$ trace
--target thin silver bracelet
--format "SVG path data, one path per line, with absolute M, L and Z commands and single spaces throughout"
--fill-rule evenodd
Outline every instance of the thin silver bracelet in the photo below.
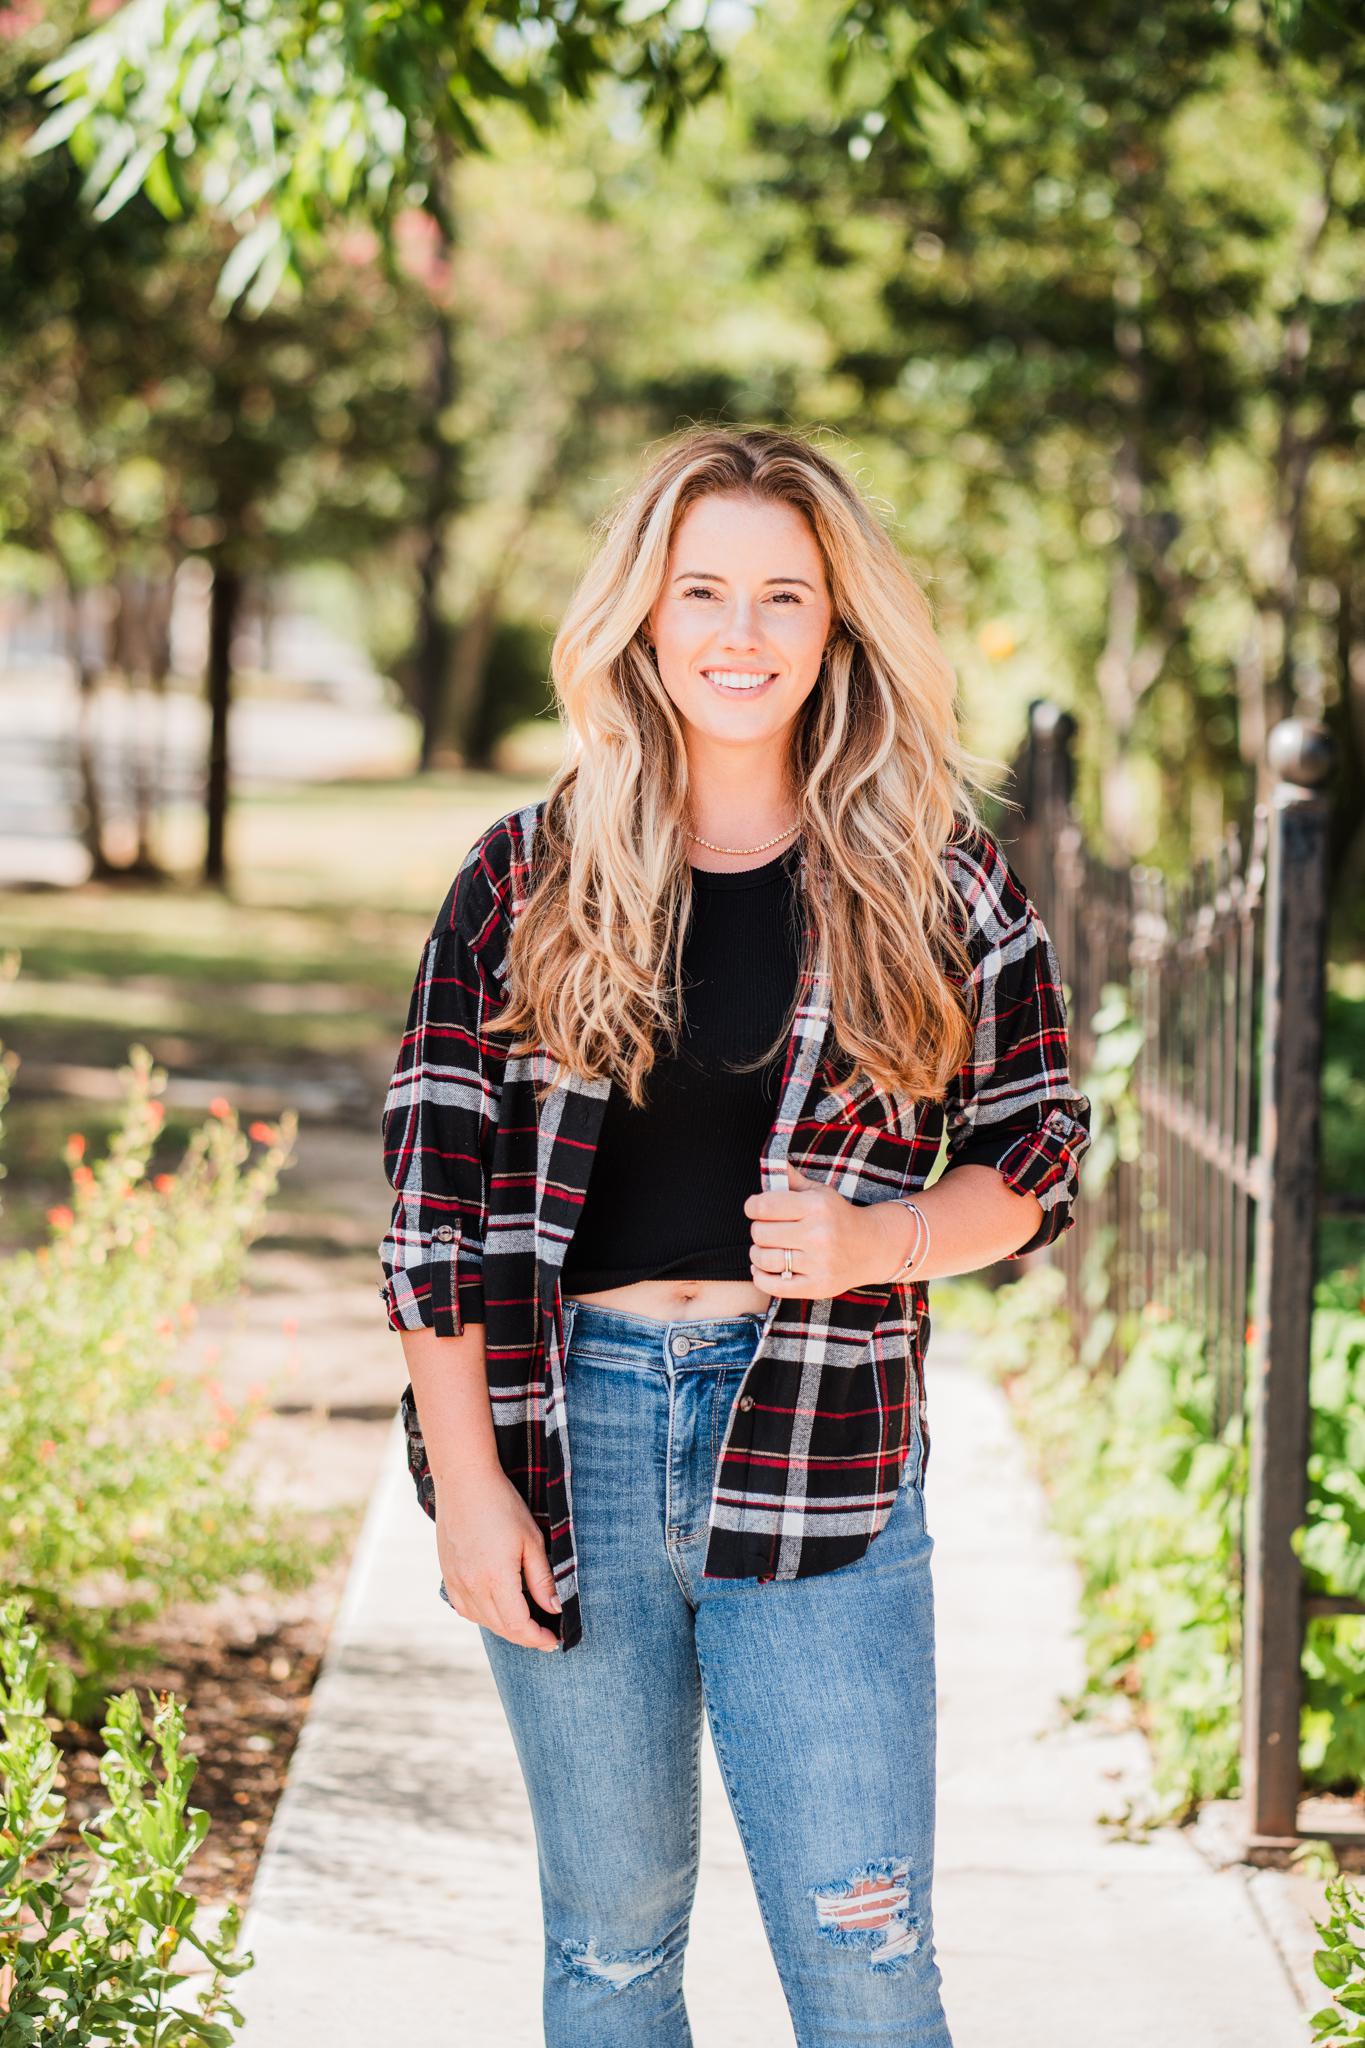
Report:
M 916 1236 L 910 1251 L 891 1276 L 891 1283 L 895 1284 L 905 1278 L 928 1256 L 931 1244 L 930 1226 L 918 1204 L 909 1198 L 898 1197 L 893 1198 L 906 1207 L 916 1219 Z

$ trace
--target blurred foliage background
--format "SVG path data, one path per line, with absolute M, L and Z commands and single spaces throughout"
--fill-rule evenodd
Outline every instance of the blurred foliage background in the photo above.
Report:
M 1365 44 L 1328 10 L 1259 1 L 1107 7 L 783 0 L 747 5 L 379 8 L 174 0 L 19 3 L 0 13 L 0 584 L 67 604 L 102 592 L 103 647 L 72 646 L 83 691 L 106 669 L 161 690 L 208 685 L 205 875 L 226 884 L 234 646 L 289 571 L 328 564 L 328 600 L 414 718 L 417 765 L 491 766 L 503 735 L 550 712 L 547 647 L 597 516 L 652 438 L 690 420 L 761 420 L 821 428 L 878 498 L 928 584 L 962 684 L 970 740 L 999 759 L 1018 741 L 1029 698 L 1048 694 L 1079 715 L 1086 820 L 1113 850 L 1179 867 L 1263 793 L 1266 730 L 1294 706 L 1327 720 L 1338 742 L 1337 902 L 1350 922 L 1365 861 L 1361 529 Z M 207 571 L 204 673 L 174 677 L 164 622 L 185 563 Z M 82 825 L 96 869 L 127 864 L 103 843 L 99 775 L 86 750 Z M 162 866 L 152 789 L 134 853 L 142 871 Z
M 548 649 L 600 518 L 658 438 L 697 421 L 813 429 L 869 490 L 924 582 L 959 678 L 967 744 L 1004 764 L 1022 742 L 1032 701 L 1049 697 L 1077 719 L 1077 808 L 1097 849 L 1181 877 L 1269 797 L 1268 732 L 1294 711 L 1331 730 L 1333 947 L 1323 1079 L 1325 1188 L 1361 1194 L 1365 957 L 1365 14 L 1320 0 L 764 0 L 81 0 L 0 0 L 0 934 L 22 970 L 0 979 L 4 1042 L 21 1054 L 6 1133 L 8 1247 L 66 1230 L 73 1102 L 92 1156 L 122 1129 L 113 1080 L 134 1036 L 170 1074 L 146 1168 L 167 1185 L 202 1113 L 303 1114 L 301 1151 L 264 1252 L 333 1310 L 311 1353 L 319 1401 L 332 1398 L 342 1286 L 371 1289 L 385 1212 L 376 1121 L 421 940 L 461 855 L 494 815 L 539 796 L 559 749 Z M 1121 1388 L 1097 1390 L 1080 1431 L 1056 1422 L 1047 1314 L 1027 1322 L 1022 1290 L 976 1306 L 997 1353 L 1029 1366 L 1052 1480 L 1093 1560 L 1086 1595 L 1095 1688 L 1140 1694 L 1176 1805 L 1232 1789 L 1236 1773 L 1239 1482 L 1218 1461 L 1179 1330 L 1160 1329 Z M 1365 1526 L 1355 1448 L 1365 1423 L 1359 1212 L 1342 1212 L 1321 1232 L 1315 1538 Z M 1365 1625 L 1342 1616 L 1312 1642 L 1302 1758 L 1315 1783 L 1359 1794 Z M 363 1391 L 381 1415 L 390 1390 L 365 1322 Z M 36 1407 L 28 1472 L 57 1439 Z

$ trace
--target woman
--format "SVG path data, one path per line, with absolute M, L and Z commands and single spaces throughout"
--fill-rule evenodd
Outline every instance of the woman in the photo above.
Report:
M 801 2048 L 880 2042 L 949 2048 L 932 1932 L 935 1735 L 934 1617 L 925 1513 L 927 1281 L 1039 1248 L 1069 1226 L 1090 1105 L 1070 1084 L 1060 972 L 1047 932 L 973 807 L 950 670 L 922 593 L 874 513 L 838 466 L 798 435 L 715 427 L 670 441 L 606 528 L 552 650 L 569 754 L 546 799 L 496 821 L 462 862 L 425 947 L 384 1115 L 385 1168 L 398 1197 L 381 1253 L 385 1305 L 411 1371 L 403 1402 L 413 1477 L 435 1526 L 443 1595 L 480 1629 L 527 1781 L 540 1851 L 547 2048 L 685 2048 L 682 1968 L 697 1862 L 699 1740 L 703 1703 Z M 947 1168 L 927 1189 L 946 1134 Z

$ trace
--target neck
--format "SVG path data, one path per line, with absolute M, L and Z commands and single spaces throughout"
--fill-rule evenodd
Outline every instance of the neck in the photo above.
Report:
M 722 847 L 751 848 L 785 834 L 787 838 L 767 851 L 774 857 L 794 835 L 799 807 L 788 785 L 784 762 L 767 753 L 762 762 L 735 758 L 731 749 L 720 760 L 689 758 L 689 829 Z

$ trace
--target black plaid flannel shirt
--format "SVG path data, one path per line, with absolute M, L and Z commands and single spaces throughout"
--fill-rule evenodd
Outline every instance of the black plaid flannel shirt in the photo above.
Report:
M 544 800 L 495 820 L 468 852 L 446 895 L 418 964 L 405 1030 L 382 1112 L 384 1168 L 397 1198 L 379 1252 L 388 1325 L 459 1335 L 467 1322 L 483 1322 L 488 1385 L 500 1463 L 532 1511 L 546 1542 L 563 1613 L 541 1616 L 568 1650 L 581 1639 L 566 1402 L 561 1264 L 583 1202 L 610 1083 L 562 1077 L 548 1049 L 514 1057 L 483 1026 L 501 1005 L 508 935 L 531 886 L 532 847 Z M 1037 1194 L 1043 1219 L 1016 1259 L 1049 1243 L 1071 1225 L 1091 1104 L 1069 1081 L 1067 1026 L 1058 962 L 1049 935 L 994 838 L 961 820 L 943 855 L 961 906 L 979 1005 L 972 1053 L 939 1103 L 885 1091 L 866 1080 L 840 1091 L 829 1010 L 828 973 L 809 940 L 776 1117 L 759 1159 L 763 1191 L 785 1186 L 786 1159 L 856 1202 L 880 1202 L 921 1189 L 936 1164 L 946 1124 L 949 1168 L 972 1162 L 996 1168 L 1013 1190 Z M 913 1281 L 862 1286 L 827 1299 L 772 1299 L 743 1389 L 753 1400 L 733 1405 L 714 1484 L 705 1568 L 707 1576 L 784 1579 L 830 1571 L 859 1559 L 890 1516 L 918 1417 L 924 1465 L 930 1449 L 923 1372 L 930 1327 L 927 1285 Z M 422 1507 L 434 1516 L 434 1490 L 410 1383 L 401 1396 L 409 1465 Z M 538 1111 L 532 1081 L 556 1083 Z

